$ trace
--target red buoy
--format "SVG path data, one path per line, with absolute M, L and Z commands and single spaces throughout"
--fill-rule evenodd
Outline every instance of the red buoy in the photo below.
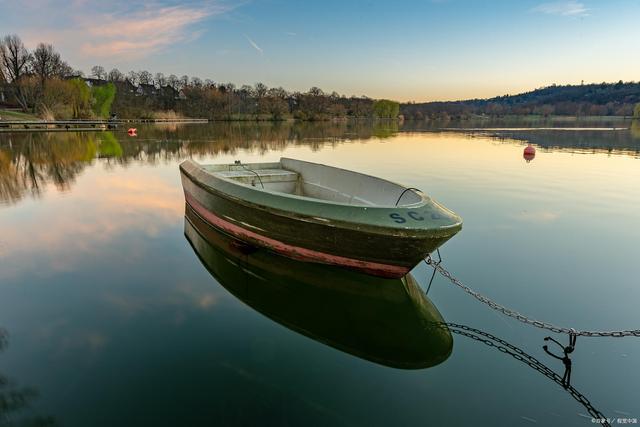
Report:
M 135 128 L 129 128 L 128 131 L 129 136 L 137 136 L 137 129 Z
M 526 161 L 529 162 L 535 158 L 535 155 L 536 151 L 534 147 L 529 144 L 524 149 L 524 151 L 523 156 Z

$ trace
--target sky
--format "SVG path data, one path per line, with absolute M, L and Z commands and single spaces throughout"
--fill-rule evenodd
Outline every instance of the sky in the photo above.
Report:
M 69 64 L 88 73 L 93 65 L 129 70 L 192 76 L 240 85 L 261 82 L 269 86 L 302 91 L 317 86 L 328 92 L 416 102 L 480 98 L 519 93 L 548 85 L 640 80 L 640 60 L 637 43 L 640 38 L 640 0 L 551 1 L 429 0 L 382 1 L 216 0 L 193 1 L 157 0 L 153 1 L 119 0 L 0 0 L 0 35 L 17 33 L 30 49 L 42 42 L 53 44 Z

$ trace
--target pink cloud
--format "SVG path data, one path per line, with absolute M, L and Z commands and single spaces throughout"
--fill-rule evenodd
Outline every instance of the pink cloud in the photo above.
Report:
M 81 28 L 87 41 L 81 45 L 82 52 L 87 55 L 97 57 L 125 57 L 145 55 L 156 52 L 167 47 L 196 38 L 200 32 L 193 28 L 194 25 L 213 15 L 223 13 L 226 9 L 222 6 L 208 4 L 204 6 L 174 6 L 155 9 L 147 9 L 125 14 L 102 14 L 91 18 L 89 23 L 84 19 Z
M 22 0 L 25 4 L 18 4 L 17 0 L 9 0 L 13 13 L 30 22 L 39 23 L 21 29 L 19 33 L 29 48 L 33 48 L 39 42 L 51 43 L 67 57 L 76 57 L 76 62 L 92 58 L 112 59 L 116 62 L 153 54 L 168 48 L 188 43 L 200 37 L 204 31 L 202 23 L 207 19 L 227 12 L 234 8 L 220 0 L 209 0 L 177 4 L 170 0 L 152 1 L 119 0 L 106 4 L 97 0 L 41 0 L 36 8 L 36 0 Z

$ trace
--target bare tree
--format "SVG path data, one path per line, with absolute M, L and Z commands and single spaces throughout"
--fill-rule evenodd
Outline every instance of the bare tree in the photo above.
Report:
M 102 80 L 106 80 L 107 76 L 107 75 L 106 71 L 104 67 L 99 65 L 96 65 L 91 68 L 91 76 L 96 78 L 97 79 Z
M 153 77 L 152 75 L 149 71 L 143 70 L 138 73 L 138 79 L 140 84 L 146 84 L 148 85 L 153 83 Z
M 62 61 L 56 73 L 57 76 L 61 78 L 66 78 L 71 77 L 75 75 L 75 71 L 73 69 L 66 61 Z
M 279 88 L 273 88 L 269 89 L 268 94 L 270 96 L 276 98 L 286 99 L 289 95 L 287 91 L 281 87 L 277 87 Z
M 179 80 L 177 76 L 173 74 L 172 74 L 167 77 L 167 84 L 171 87 L 176 90 L 178 90 L 179 86 Z
M 190 81 L 191 85 L 192 86 L 198 88 L 202 87 L 203 83 L 201 79 L 198 77 L 192 77 Z
M 313 96 L 317 97 L 324 96 L 324 92 L 319 88 L 314 86 L 314 87 L 311 88 L 308 93 Z
M 259 82 L 254 85 L 254 93 L 257 98 L 261 98 L 265 96 L 267 94 L 268 88 L 265 84 Z
M 189 77 L 187 75 L 183 75 L 180 79 L 179 82 L 180 88 L 184 88 L 184 87 L 188 86 L 189 81 Z
M 120 72 L 116 67 L 109 72 L 106 79 L 112 82 L 116 82 L 123 81 L 124 79 L 124 73 Z
M 242 97 L 245 98 L 253 97 L 255 96 L 254 89 L 252 86 L 248 85 L 245 84 L 240 87 L 239 91 Z
M 130 83 L 134 85 L 138 85 L 140 82 L 138 73 L 134 71 L 129 71 L 128 75 L 127 73 L 127 78 L 130 82 Z
M 27 74 L 29 70 L 29 64 L 31 57 L 20 38 L 16 34 L 5 36 L 0 42 L 0 66 L 2 69 L 3 74 L 8 82 L 13 82 L 19 80 L 22 76 Z
M 23 75 L 18 80 L 14 80 L 13 84 L 15 88 L 15 98 L 18 103 L 24 112 L 30 111 L 34 111 L 38 96 L 41 92 L 39 79 L 37 77 L 28 75 Z
M 155 85 L 159 87 L 162 87 L 166 86 L 167 82 L 167 80 L 163 73 L 159 72 L 155 74 L 154 81 Z
M 41 87 L 44 87 L 46 80 L 51 78 L 60 74 L 61 67 L 63 63 L 59 53 L 54 50 L 51 44 L 40 43 L 33 52 L 30 62 L 33 73 L 39 77 Z

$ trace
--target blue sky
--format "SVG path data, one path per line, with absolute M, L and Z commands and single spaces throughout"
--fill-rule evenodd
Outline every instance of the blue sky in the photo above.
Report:
M 634 0 L 554 1 L 409 0 L 401 2 L 379 1 L 319 1 L 267 0 L 178 2 L 169 0 L 144 1 L 48 0 L 0 0 L 0 34 L 18 33 L 30 48 L 41 41 L 52 43 L 72 66 L 88 71 L 92 65 L 100 64 L 108 69 L 116 67 L 125 72 L 131 69 L 201 77 L 239 85 L 260 82 L 293 90 L 306 90 L 316 85 L 327 91 L 407 101 L 444 100 L 493 96 L 524 91 L 551 84 L 629 80 L 640 80 L 640 60 L 637 43 L 640 38 L 640 2 Z

